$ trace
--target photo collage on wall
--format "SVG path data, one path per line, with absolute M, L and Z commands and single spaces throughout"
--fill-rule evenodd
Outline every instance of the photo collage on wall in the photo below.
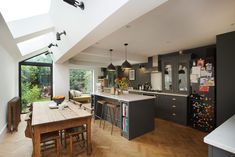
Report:
M 207 63 L 206 64 L 204 59 L 199 59 L 193 62 L 193 66 L 191 70 L 191 72 L 190 79 L 191 83 L 198 83 L 200 84 L 199 89 L 200 92 L 209 92 L 210 85 L 211 86 L 215 86 L 214 74 L 213 73 L 214 68 L 212 64 L 212 63 L 209 62 Z

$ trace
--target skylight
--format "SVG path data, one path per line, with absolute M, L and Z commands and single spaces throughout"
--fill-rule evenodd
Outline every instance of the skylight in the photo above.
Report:
M 27 40 L 23 42 L 18 43 L 17 45 L 20 50 L 20 51 L 23 56 L 33 52 L 39 50 L 48 46 L 51 42 L 52 40 L 53 42 L 53 33 L 51 32 L 52 33 L 48 33 L 31 39 Z
M 51 0 L 0 0 L 0 11 L 2 14 L 6 22 L 8 22 L 22 19 L 38 15 L 44 14 L 49 12 Z

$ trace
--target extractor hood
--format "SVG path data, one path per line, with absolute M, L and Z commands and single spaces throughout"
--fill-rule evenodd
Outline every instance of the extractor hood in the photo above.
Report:
M 148 57 L 148 64 L 146 65 L 148 65 L 146 69 L 146 72 L 152 73 L 156 72 L 160 72 L 161 70 L 160 66 L 159 57 L 158 55 L 154 55 L 156 56 Z

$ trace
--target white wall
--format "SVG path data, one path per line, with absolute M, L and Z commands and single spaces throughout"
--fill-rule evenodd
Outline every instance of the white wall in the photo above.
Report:
M 60 64 L 58 64 L 54 63 L 53 66 L 53 95 L 56 96 L 61 95 L 66 97 L 66 99 L 68 98 L 69 84 L 69 68 L 68 63 Z
M 14 97 L 18 95 L 17 88 L 18 85 L 17 80 L 18 76 L 17 75 L 17 61 L 11 56 L 9 54 L 4 48 L 0 45 L 0 88 L 0 138 L 6 126 L 7 118 L 7 102 Z

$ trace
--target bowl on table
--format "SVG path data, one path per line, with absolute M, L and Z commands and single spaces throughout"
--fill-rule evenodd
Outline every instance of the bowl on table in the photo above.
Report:
M 63 96 L 54 96 L 52 99 L 53 101 L 57 103 L 57 105 L 61 104 L 65 99 L 65 97 Z

